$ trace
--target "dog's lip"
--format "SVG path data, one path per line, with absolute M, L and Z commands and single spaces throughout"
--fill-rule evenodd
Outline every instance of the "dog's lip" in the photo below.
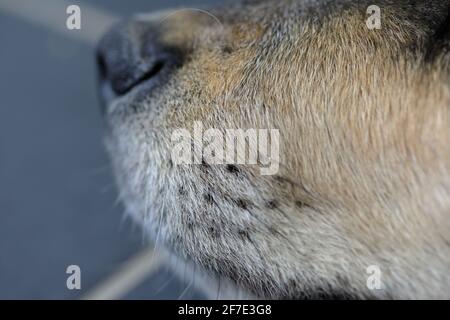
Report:
M 114 101 L 121 98 L 125 97 L 143 86 L 148 85 L 149 82 L 152 82 L 152 79 L 148 79 L 129 87 L 127 90 L 119 93 L 115 91 L 112 84 L 110 80 L 105 77 L 101 74 L 99 74 L 97 84 L 97 90 L 103 114 L 107 111 L 109 105 Z
M 117 98 L 117 94 L 114 91 L 111 83 L 107 77 L 106 67 L 103 59 L 101 59 L 97 54 L 97 92 L 100 103 L 102 114 L 104 114 L 108 105 L 112 101 Z
M 118 96 L 114 91 L 112 88 L 111 83 L 108 81 L 103 79 L 104 80 L 100 79 L 102 80 L 99 80 L 99 92 L 103 103 L 107 103 L 106 104 L 117 98 Z
M 97 90 L 99 97 L 100 102 L 103 115 L 106 111 L 107 113 L 108 106 L 115 101 L 122 98 L 126 97 L 130 95 L 137 95 L 135 94 L 144 91 L 149 92 L 157 85 L 157 81 L 150 79 L 145 80 L 131 87 L 126 91 L 122 93 L 118 93 L 114 90 L 111 82 L 107 79 L 101 79 L 101 77 L 98 81 Z
M 111 103 L 120 97 L 114 92 L 114 91 L 110 82 L 99 75 L 97 79 L 97 86 L 96 90 L 98 98 L 100 108 L 102 116 L 104 116 L 108 113 L 108 109 Z
M 151 92 L 167 83 L 173 71 L 177 69 L 182 65 L 178 60 L 171 63 L 166 63 L 160 60 L 156 61 L 152 70 L 138 79 L 137 79 L 135 83 L 124 90 L 119 92 L 115 91 L 111 80 L 100 71 L 97 78 L 98 90 L 99 97 L 102 107 L 101 106 L 103 114 L 112 102 L 125 97 L 130 96 L 138 98 L 144 95 L 147 97 L 151 96 Z M 154 77 L 156 73 L 161 73 L 161 75 Z

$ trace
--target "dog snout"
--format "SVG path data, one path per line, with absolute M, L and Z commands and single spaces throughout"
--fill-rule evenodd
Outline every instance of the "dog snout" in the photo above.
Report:
M 102 84 L 110 87 L 111 94 L 118 96 L 125 94 L 135 87 L 144 82 L 158 82 L 162 80 L 164 75 L 169 70 L 181 63 L 181 56 L 176 50 L 165 45 L 160 41 L 160 33 L 157 27 L 148 22 L 136 21 L 124 22 L 113 27 L 100 41 L 97 50 L 97 61 L 99 78 Z

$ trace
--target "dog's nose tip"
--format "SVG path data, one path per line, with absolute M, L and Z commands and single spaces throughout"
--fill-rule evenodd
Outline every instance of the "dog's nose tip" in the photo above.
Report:
M 154 27 L 149 23 L 137 21 L 138 22 L 122 23 L 115 26 L 100 40 L 97 50 L 97 62 L 99 75 L 101 82 L 108 82 L 115 95 L 123 95 L 141 83 L 150 80 L 157 81 L 161 76 L 164 70 L 179 63 L 179 57 L 174 51 L 164 46 L 159 40 L 158 33 Z

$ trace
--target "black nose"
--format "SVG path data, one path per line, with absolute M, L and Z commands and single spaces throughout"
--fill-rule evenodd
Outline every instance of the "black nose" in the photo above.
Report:
M 162 80 L 164 74 L 169 70 L 181 63 L 180 54 L 172 48 L 163 45 L 159 40 L 159 33 L 157 29 L 148 22 L 134 21 L 119 24 L 112 28 L 99 42 L 97 53 L 97 62 L 99 70 L 99 77 L 102 84 L 110 87 L 111 94 L 116 95 L 122 95 L 126 93 L 136 86 L 147 81 L 157 82 Z

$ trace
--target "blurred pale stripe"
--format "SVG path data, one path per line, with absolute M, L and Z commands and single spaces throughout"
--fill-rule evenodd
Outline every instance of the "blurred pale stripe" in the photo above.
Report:
M 66 37 L 85 42 L 93 46 L 99 38 L 111 24 L 118 20 L 118 17 L 108 12 L 90 5 L 77 3 L 80 7 L 81 11 L 81 30 L 68 30 L 66 26 L 66 20 L 69 16 L 66 12 L 66 8 L 73 3 L 69 1 L 55 0 L 0 0 L 0 11 L 20 18 L 29 22 L 43 26 Z
M 115 273 L 102 282 L 102 281 L 86 295 L 81 299 L 88 300 L 104 300 L 119 299 L 123 297 L 141 283 L 160 267 L 163 263 L 164 259 L 162 255 L 156 252 L 151 247 L 146 250 L 142 251 L 134 256 L 130 257 L 123 266 L 118 269 Z

